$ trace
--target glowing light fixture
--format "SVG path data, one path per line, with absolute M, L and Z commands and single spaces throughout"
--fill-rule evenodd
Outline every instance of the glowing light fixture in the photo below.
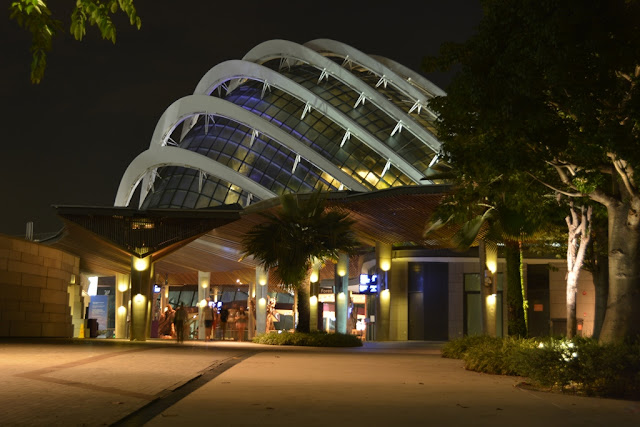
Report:
M 318 280 L 318 273 L 316 271 L 312 271 L 311 276 L 310 274 L 310 279 L 311 283 L 316 283 Z
M 314 306 L 317 304 L 318 300 L 317 296 L 314 295 L 310 297 L 310 303 L 313 307 Z
M 266 306 L 266 300 L 265 298 L 261 298 L 258 300 L 258 304 L 261 306 Z
M 496 294 L 492 294 L 487 296 L 487 304 L 492 306 L 496 304 Z
M 149 266 L 149 261 L 148 257 L 144 257 L 146 258 L 135 258 L 134 263 L 134 267 L 136 271 L 145 271 Z
M 347 254 L 343 253 L 342 252 L 339 256 L 337 264 L 336 273 L 337 271 L 338 276 L 343 277 L 347 274 L 349 260 Z
M 199 303 L 199 305 L 202 309 L 203 308 L 207 306 L 207 302 L 206 299 L 202 299 Z
M 134 302 L 137 304 L 141 304 L 144 303 L 145 297 L 141 294 L 136 294 L 134 298 Z
M 98 281 L 98 277 L 96 276 L 90 276 L 92 277 L 88 277 L 89 283 L 88 291 L 88 295 L 93 296 L 97 295 Z
M 122 281 L 123 282 L 118 283 L 118 291 L 122 292 L 126 292 L 128 290 L 129 286 L 130 285 L 126 282 Z
M 389 300 L 390 296 L 390 291 L 387 289 L 385 289 L 380 292 L 381 299 L 388 300 Z
M 385 259 L 380 261 L 380 269 L 384 271 L 389 271 L 391 266 L 391 262 L 390 261 Z
M 117 311 L 118 315 L 122 317 L 126 315 L 127 310 L 126 307 L 122 306 L 120 306 Z

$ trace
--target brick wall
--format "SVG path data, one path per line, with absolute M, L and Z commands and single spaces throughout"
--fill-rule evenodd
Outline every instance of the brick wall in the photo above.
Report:
M 69 304 L 68 287 L 73 277 L 79 278 L 79 258 L 62 251 L 40 244 L 0 235 L 0 336 L 7 337 L 72 337 L 73 327 Z

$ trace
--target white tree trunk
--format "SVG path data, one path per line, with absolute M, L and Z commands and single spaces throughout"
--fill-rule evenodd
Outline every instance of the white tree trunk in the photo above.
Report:
M 586 253 L 591 237 L 592 206 L 587 209 L 582 205 L 579 215 L 572 202 L 570 202 L 570 215 L 566 217 L 566 221 L 568 229 L 567 266 L 566 305 L 567 327 L 566 332 L 567 338 L 571 339 L 576 335 L 577 329 L 576 309 L 577 295 L 577 284 Z
M 640 243 L 640 232 L 637 225 L 637 217 L 640 213 L 625 204 L 621 204 L 614 206 L 608 206 L 609 238 L 609 292 L 606 312 L 600 337 L 600 343 L 618 342 L 628 337 L 640 334 L 640 267 L 638 247 Z

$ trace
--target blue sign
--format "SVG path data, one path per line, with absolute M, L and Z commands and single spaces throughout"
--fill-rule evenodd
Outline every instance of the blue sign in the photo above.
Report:
M 153 291 L 155 293 L 160 293 L 161 291 L 161 286 L 160 286 L 156 284 L 154 284 Z
M 98 323 L 98 330 L 107 330 L 108 306 L 108 295 L 97 295 L 95 296 L 91 296 L 89 307 L 89 319 L 97 319 Z
M 360 277 L 359 292 L 367 294 L 374 294 L 378 293 L 378 289 L 379 287 L 377 281 L 377 275 L 371 275 L 361 274 Z

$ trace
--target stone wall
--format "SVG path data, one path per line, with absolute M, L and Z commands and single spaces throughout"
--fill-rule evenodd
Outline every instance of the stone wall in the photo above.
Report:
M 0 235 L 0 337 L 71 337 L 73 333 L 72 317 L 70 313 L 68 287 L 79 275 L 79 258 L 62 251 L 40 244 L 6 236 Z

